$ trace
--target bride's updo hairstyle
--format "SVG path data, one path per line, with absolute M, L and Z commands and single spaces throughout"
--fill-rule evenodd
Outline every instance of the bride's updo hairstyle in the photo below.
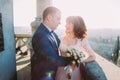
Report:
M 77 16 L 71 16 L 67 17 L 66 21 L 67 21 L 73 24 L 74 26 L 73 30 L 74 28 L 73 32 L 74 30 L 74 34 L 78 39 L 82 39 L 87 37 L 87 31 L 86 26 L 83 19 L 81 18 L 83 17 Z

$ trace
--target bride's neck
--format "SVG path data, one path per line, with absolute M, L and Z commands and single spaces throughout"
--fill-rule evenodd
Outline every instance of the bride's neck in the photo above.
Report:
M 74 34 L 68 33 L 70 34 L 67 33 L 64 38 L 64 43 L 68 45 L 75 45 L 77 41 L 77 39 Z
M 72 33 L 67 33 L 66 36 L 71 39 L 76 39 L 75 35 Z

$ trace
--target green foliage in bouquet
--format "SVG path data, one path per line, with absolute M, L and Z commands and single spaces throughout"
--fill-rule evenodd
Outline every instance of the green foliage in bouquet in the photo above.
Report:
M 73 49 L 67 49 L 67 57 L 71 57 L 67 59 L 69 60 L 68 61 L 70 65 L 73 64 L 74 64 L 78 67 L 81 62 L 82 64 L 83 59 L 85 56 L 83 52 L 81 51 L 75 50 L 77 49 L 71 48 Z

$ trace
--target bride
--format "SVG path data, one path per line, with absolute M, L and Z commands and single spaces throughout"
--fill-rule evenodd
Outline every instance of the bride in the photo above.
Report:
M 66 23 L 66 33 L 61 39 L 61 43 L 59 48 L 61 52 L 61 56 L 66 56 L 66 52 L 68 48 L 69 49 L 75 48 L 76 50 L 83 51 L 85 55 L 85 57 L 83 61 L 83 63 L 86 62 L 94 61 L 95 59 L 95 53 L 91 48 L 88 43 L 87 38 L 87 31 L 86 26 L 82 18 L 83 17 L 77 16 L 69 16 L 68 18 L 67 16 Z M 70 80 L 82 80 L 81 71 L 80 72 L 80 67 L 81 66 L 77 67 L 74 65 L 71 66 L 73 70 L 72 71 L 72 76 Z M 66 70 L 64 70 L 64 67 L 59 67 L 56 74 L 56 80 L 68 80 L 67 76 L 66 75 Z

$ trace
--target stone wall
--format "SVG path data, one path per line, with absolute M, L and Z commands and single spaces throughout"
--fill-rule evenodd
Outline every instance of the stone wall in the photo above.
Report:
M 0 80 L 15 80 L 16 72 L 16 66 L 15 51 L 15 44 L 14 33 L 13 18 L 13 0 L 0 0 L 0 12 L 2 15 L 2 27 L 4 42 L 4 49 L 1 53 L 0 51 Z

